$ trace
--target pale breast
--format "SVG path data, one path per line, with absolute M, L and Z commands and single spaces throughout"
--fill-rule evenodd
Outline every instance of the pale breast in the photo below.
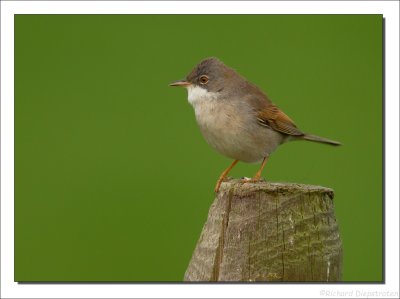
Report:
M 282 141 L 282 135 L 276 132 L 262 127 L 258 125 L 254 116 L 254 112 L 248 107 L 244 105 L 240 106 L 227 100 L 208 97 L 210 98 L 200 100 L 192 98 L 191 104 L 193 105 L 197 121 L 201 131 L 207 142 L 220 153 L 228 157 L 250 163 L 254 162 L 258 162 L 271 153 Z

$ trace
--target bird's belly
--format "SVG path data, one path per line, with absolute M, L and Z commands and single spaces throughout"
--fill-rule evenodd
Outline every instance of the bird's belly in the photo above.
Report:
M 254 163 L 258 162 L 275 150 L 278 145 L 282 142 L 282 135 L 266 128 L 261 128 L 250 115 L 242 112 L 235 111 L 233 107 L 225 104 L 220 110 L 218 106 L 211 107 L 214 109 L 198 107 L 195 110 L 197 122 L 204 137 L 209 144 L 219 152 L 224 155 L 231 158 L 250 163 Z

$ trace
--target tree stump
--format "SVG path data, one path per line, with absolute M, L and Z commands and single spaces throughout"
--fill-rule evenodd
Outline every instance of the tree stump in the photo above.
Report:
M 230 180 L 223 183 L 209 211 L 208 217 L 184 277 L 185 281 L 322 281 L 340 281 L 342 268 L 342 245 L 339 234 L 338 226 L 335 218 L 333 200 L 334 194 L 333 190 L 325 187 L 290 183 L 274 183 L 262 181 L 255 183 L 242 183 L 238 180 Z

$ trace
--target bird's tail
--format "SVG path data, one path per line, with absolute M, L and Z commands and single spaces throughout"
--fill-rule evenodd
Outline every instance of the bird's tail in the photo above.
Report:
M 304 134 L 306 135 L 302 136 L 302 139 L 315 142 L 323 143 L 336 146 L 341 145 L 341 143 L 336 141 L 331 140 L 321 137 L 313 135 L 308 134 Z

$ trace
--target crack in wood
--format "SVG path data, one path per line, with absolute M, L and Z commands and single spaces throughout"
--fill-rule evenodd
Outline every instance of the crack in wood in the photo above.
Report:
M 214 281 L 218 281 L 220 270 L 221 264 L 223 259 L 223 255 L 225 242 L 226 233 L 229 221 L 229 216 L 231 208 L 231 202 L 233 197 L 234 187 L 234 186 L 229 190 L 228 195 L 227 202 L 221 225 L 221 233 L 219 239 L 219 243 L 216 251 L 216 255 L 213 270 L 213 275 L 212 280 Z

